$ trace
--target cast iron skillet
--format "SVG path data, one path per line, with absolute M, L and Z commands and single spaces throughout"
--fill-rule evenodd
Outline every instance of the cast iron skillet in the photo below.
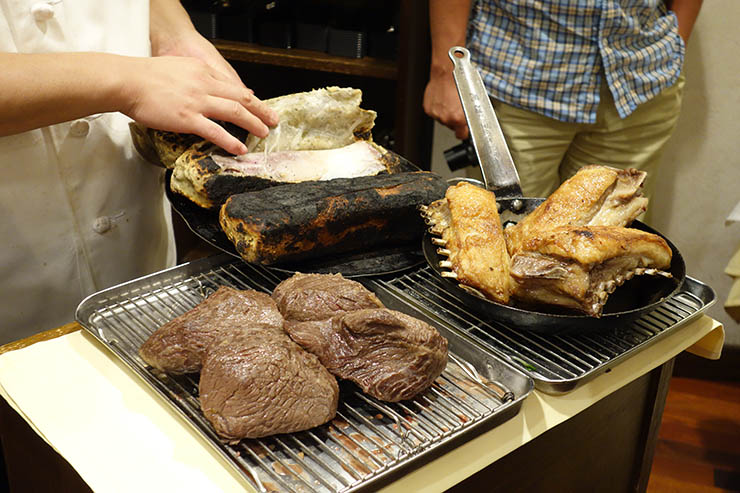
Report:
M 461 303 L 473 309 L 480 316 L 488 321 L 498 321 L 518 329 L 550 334 L 568 331 L 600 330 L 622 326 L 656 307 L 679 290 L 685 278 L 685 262 L 675 245 L 661 234 L 637 220 L 629 226 L 661 236 L 671 248 L 673 257 L 670 269 L 673 279 L 656 276 L 636 276 L 618 288 L 611 294 L 600 318 L 565 312 L 558 312 L 549 307 L 536 310 L 502 304 L 483 298 L 461 288 L 456 281 L 439 276 L 447 284 L 446 288 L 458 298 Z M 485 183 L 468 180 L 495 192 L 503 226 L 519 221 L 543 202 L 544 198 L 524 198 L 522 194 L 518 176 L 493 109 L 479 74 L 471 64 L 468 49 L 454 46 L 449 53 L 454 65 L 454 76 Z M 422 249 L 429 266 L 440 275 L 439 261 L 444 259 L 437 252 L 437 247 L 431 243 L 431 234 L 426 232 L 422 241 Z
M 329 258 L 323 258 L 266 266 L 266 268 L 282 273 L 292 274 L 296 272 L 309 273 L 339 273 L 348 278 L 397 273 L 423 264 L 425 260 L 417 241 L 411 243 L 377 248 L 370 251 L 333 255 Z M 218 209 L 209 210 L 198 206 L 185 197 L 171 191 L 169 186 L 172 169 L 166 171 L 165 182 L 166 195 L 176 213 L 182 218 L 192 232 L 211 245 L 238 258 L 241 258 L 234 246 L 220 227 L 218 217 Z M 399 162 L 398 171 L 421 171 L 413 163 L 394 153 Z

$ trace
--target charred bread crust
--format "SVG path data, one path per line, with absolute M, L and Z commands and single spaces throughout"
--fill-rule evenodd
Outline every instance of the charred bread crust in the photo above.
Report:
M 315 181 L 276 186 L 264 190 L 234 195 L 229 198 L 220 210 L 220 225 L 241 256 L 249 262 L 267 264 L 313 258 L 329 255 L 370 249 L 376 246 L 403 243 L 420 238 L 425 226 L 417 211 L 417 205 L 429 203 L 444 196 L 447 184 L 443 178 L 430 172 L 405 172 L 355 178 L 341 178 L 323 182 Z
M 220 149 L 203 145 L 195 145 L 182 154 L 176 162 L 170 183 L 171 190 L 186 197 L 193 202 L 203 208 L 213 208 L 220 207 L 230 196 L 241 193 L 260 190 L 270 187 L 282 185 L 287 183 L 256 176 L 247 175 L 232 171 L 226 170 L 215 162 L 212 156 L 216 153 L 226 156 Z M 367 142 L 381 153 L 380 160 L 388 173 L 396 173 L 414 166 L 396 154 L 372 142 Z
M 172 168 L 177 159 L 189 148 L 195 144 L 206 142 L 200 137 L 193 134 L 186 134 L 157 130 L 149 128 L 137 122 L 129 122 L 129 128 L 134 146 L 138 153 L 146 160 L 155 165 L 167 168 Z
M 229 196 L 251 190 L 259 190 L 277 184 L 271 180 L 258 177 L 221 173 L 222 169 L 212 158 L 213 152 L 220 152 L 212 146 L 202 145 L 195 145 L 186 151 L 176 162 L 170 181 L 170 187 L 172 191 L 184 196 L 197 205 L 206 209 L 216 208 L 223 204 Z
M 377 114 L 373 111 L 361 108 L 362 91 L 356 88 L 331 86 L 304 92 L 289 94 L 265 100 L 265 103 L 278 113 L 280 122 L 273 132 L 264 139 L 251 134 L 245 142 L 250 152 L 262 152 L 265 148 L 276 151 L 285 150 L 308 150 L 329 149 L 347 145 L 357 140 L 372 140 L 372 132 Z

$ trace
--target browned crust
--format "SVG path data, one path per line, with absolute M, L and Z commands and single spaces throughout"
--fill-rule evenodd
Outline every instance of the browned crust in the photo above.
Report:
M 268 264 L 369 249 L 382 244 L 397 244 L 420 238 L 424 225 L 416 210 L 418 205 L 431 202 L 442 197 L 446 188 L 446 182 L 440 176 L 427 172 L 393 174 L 282 185 L 259 191 L 235 195 L 229 198 L 220 211 L 220 225 L 241 256 L 249 262 Z

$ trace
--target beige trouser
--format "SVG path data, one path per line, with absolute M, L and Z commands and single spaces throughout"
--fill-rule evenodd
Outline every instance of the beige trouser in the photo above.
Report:
M 565 123 L 496 101 L 493 104 L 519 174 L 524 195 L 530 197 L 546 197 L 556 189 L 562 181 L 575 174 L 580 167 L 590 164 L 602 164 L 620 168 L 636 168 L 649 172 L 643 192 L 650 197 L 656 173 L 664 146 L 674 130 L 680 111 L 684 81 L 683 74 L 674 86 L 668 88 L 651 100 L 641 105 L 625 119 L 620 119 L 606 84 L 602 84 L 596 124 Z

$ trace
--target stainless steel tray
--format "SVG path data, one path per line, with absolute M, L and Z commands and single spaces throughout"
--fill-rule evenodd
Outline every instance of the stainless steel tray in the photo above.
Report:
M 186 264 L 105 290 L 88 297 L 78 307 L 76 317 L 80 324 L 100 341 L 157 392 L 259 491 L 306 491 L 339 492 L 374 490 L 464 441 L 515 416 L 534 387 L 533 380 L 506 362 L 495 357 L 470 338 L 453 329 L 433 313 L 406 303 L 398 294 L 371 280 L 363 280 L 387 306 L 433 323 L 449 341 L 450 360 L 446 369 L 431 388 L 412 400 L 391 404 L 371 399 L 349 383 L 340 383 L 340 404 L 336 419 L 327 424 L 308 431 L 228 444 L 220 440 L 202 414 L 199 407 L 197 376 L 174 377 L 155 372 L 137 356 L 138 347 L 159 326 L 193 307 L 220 284 L 243 289 L 249 288 L 270 292 L 285 275 L 245 263 L 226 254 Z
M 564 335 L 546 335 L 509 327 L 493 319 L 489 315 L 469 309 L 432 269 L 427 266 L 403 274 L 374 281 L 406 303 L 424 311 L 430 312 L 469 337 L 490 352 L 511 363 L 533 379 L 538 390 L 552 394 L 561 394 L 569 392 L 627 358 L 640 351 L 699 316 L 716 301 L 716 293 L 706 284 L 687 276 L 680 290 L 668 300 L 635 321 L 598 331 L 568 333 Z

